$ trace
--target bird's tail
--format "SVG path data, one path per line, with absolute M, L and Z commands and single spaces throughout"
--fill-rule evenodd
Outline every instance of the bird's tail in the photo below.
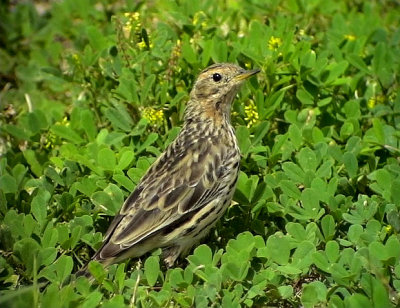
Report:
M 75 273 L 76 278 L 80 277 L 93 278 L 93 276 L 90 272 L 88 268 L 91 261 L 96 261 L 100 263 L 103 267 L 107 267 L 112 264 L 115 263 L 115 258 L 106 259 L 106 260 L 101 259 L 98 257 L 98 253 L 96 253 L 84 266 Z
M 92 276 L 89 271 L 88 269 L 88 265 L 90 261 L 87 263 L 80 269 L 75 273 L 76 278 L 80 277 L 84 277 L 88 278 L 92 277 Z

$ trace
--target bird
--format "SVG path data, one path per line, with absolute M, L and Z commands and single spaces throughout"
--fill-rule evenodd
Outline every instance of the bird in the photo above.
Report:
M 158 248 L 162 249 L 162 259 L 168 268 L 173 266 L 179 256 L 188 254 L 191 248 L 203 238 L 222 216 L 230 204 L 233 196 L 239 173 L 239 166 L 241 157 L 237 139 L 230 119 L 231 105 L 241 86 L 246 79 L 258 73 L 260 69 L 246 70 L 237 65 L 229 63 L 216 63 L 201 71 L 192 89 L 185 109 L 183 126 L 175 140 L 170 143 L 141 179 L 134 190 L 125 201 L 119 212 L 112 221 L 104 237 L 103 243 L 91 259 L 97 261 L 105 266 L 131 258 L 138 258 Z M 78 272 L 78 276 L 88 274 L 87 265 Z

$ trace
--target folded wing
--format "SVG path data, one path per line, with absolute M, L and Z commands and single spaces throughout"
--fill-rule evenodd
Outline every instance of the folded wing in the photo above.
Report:
M 219 187 L 219 179 L 226 168 L 223 163 L 227 154 L 225 148 L 207 136 L 190 143 L 180 143 L 179 138 L 167 148 L 163 155 L 153 164 L 134 191 L 125 202 L 119 214 L 115 217 L 106 234 L 103 245 L 93 258 L 99 260 L 116 257 L 128 249 L 144 241 L 157 233 L 179 224 L 196 213 L 199 209 L 214 199 Z

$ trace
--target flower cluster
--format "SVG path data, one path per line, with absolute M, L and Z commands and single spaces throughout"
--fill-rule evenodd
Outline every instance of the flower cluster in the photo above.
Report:
M 352 41 L 356 40 L 356 37 L 355 36 L 351 34 L 348 34 L 343 37 L 348 41 Z
M 268 49 L 273 50 L 277 50 L 282 44 L 282 39 L 278 37 L 271 36 L 268 42 Z
M 258 121 L 259 117 L 256 106 L 253 100 L 250 100 L 248 105 L 246 106 L 245 107 L 245 112 L 246 116 L 245 119 L 247 123 L 247 127 L 251 127 L 252 126 Z
M 149 121 L 150 124 L 154 127 L 159 127 L 163 125 L 165 117 L 164 118 L 164 113 L 162 109 L 156 110 L 155 108 L 151 107 L 147 107 L 142 110 L 142 117 Z
M 134 33 L 136 33 L 140 32 L 141 25 L 140 20 L 140 14 L 137 12 L 127 12 L 123 14 L 126 19 L 127 19 L 123 25 L 123 33 L 126 39 L 130 38 L 133 29 Z
M 140 49 L 146 49 L 147 47 L 151 48 L 154 46 L 150 43 L 150 39 L 147 35 L 146 39 L 143 34 L 141 21 L 140 20 L 140 12 L 125 12 L 124 16 L 126 20 L 123 24 L 122 29 L 123 34 L 126 39 L 131 39 L 131 42 L 134 43 L 136 42 L 136 46 Z M 146 41 L 147 38 L 147 43 Z
M 193 17 L 193 19 L 192 23 L 194 26 L 199 25 L 202 27 L 200 28 L 205 28 L 207 27 L 207 23 L 206 20 L 208 19 L 206 15 L 203 11 L 197 11 Z
M 48 133 L 42 135 L 40 139 L 40 143 L 43 148 L 47 149 L 51 149 L 55 147 L 57 145 L 61 143 L 61 139 L 55 134 L 51 131 L 46 132 Z M 58 121 L 54 124 L 57 125 L 68 127 L 70 126 L 70 122 L 68 118 L 68 117 L 65 116 L 61 121 Z
M 385 97 L 382 95 L 377 95 L 370 98 L 367 103 L 368 108 L 372 109 L 378 104 L 383 104 L 385 100 Z

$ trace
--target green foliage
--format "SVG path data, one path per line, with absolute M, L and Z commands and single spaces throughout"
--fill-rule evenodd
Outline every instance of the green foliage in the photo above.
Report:
M 1 23 L 0 74 L 0 307 L 107 307 L 216 306 L 391 307 L 398 303 L 400 295 L 400 180 L 399 9 L 395 2 L 361 1 L 168 1 L 148 2 L 126 1 L 6 1 L 0 4 Z M 233 204 L 210 236 L 174 268 L 165 270 L 158 250 L 149 256 L 104 268 L 94 261 L 88 264 L 95 281 L 71 275 L 84 265 L 99 246 L 109 223 L 150 165 L 179 132 L 185 105 L 195 77 L 207 65 L 220 61 L 234 62 L 244 67 L 259 67 L 263 71 L 246 84 L 232 108 L 232 117 L 242 154 L 241 171 Z

